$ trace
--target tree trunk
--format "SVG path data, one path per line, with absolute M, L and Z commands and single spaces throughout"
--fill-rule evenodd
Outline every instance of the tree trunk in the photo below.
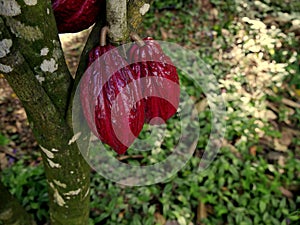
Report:
M 72 100 L 78 84 L 86 68 L 88 51 L 99 43 L 99 31 L 105 19 L 105 15 L 99 19 L 90 36 L 81 57 L 80 63 L 74 80 L 68 71 L 60 44 L 54 16 L 52 10 L 51 1 L 23 0 L 0 0 L 0 71 L 5 77 L 21 101 L 25 109 L 32 129 L 36 139 L 40 146 L 47 180 L 49 186 L 50 210 L 50 221 L 52 225 L 88 225 L 89 207 L 89 181 L 90 169 L 79 151 L 76 140 L 81 134 L 74 134 L 72 128 Z M 123 12 L 121 17 L 115 14 L 110 14 L 107 19 L 113 28 L 110 38 L 116 42 L 124 41 L 128 36 L 127 23 L 130 31 L 136 31 L 141 22 L 143 15 L 148 11 L 151 0 L 127 0 L 127 6 L 117 7 L 118 1 L 114 1 L 107 7 L 111 10 L 129 11 Z M 118 30 L 116 23 L 111 23 L 117 18 L 121 19 L 122 23 Z M 14 208 L 27 218 L 25 211 L 20 209 L 20 205 Z M 6 193 L 1 191 L 4 187 L 0 186 L 1 195 Z M 15 204 L 15 200 L 11 200 L 11 204 Z
M 52 225 L 79 225 L 88 224 L 89 208 L 89 167 L 81 155 L 76 144 L 71 126 L 66 119 L 66 112 L 69 107 L 70 91 L 73 85 L 73 81 L 65 63 L 58 36 L 56 25 L 51 6 L 51 1 L 23 1 L 10 0 L 2 2 L 0 13 L 0 45 L 1 49 L 0 60 L 0 71 L 5 77 L 21 101 L 26 111 L 30 125 L 41 148 L 47 181 L 49 185 L 50 209 L 50 219 Z

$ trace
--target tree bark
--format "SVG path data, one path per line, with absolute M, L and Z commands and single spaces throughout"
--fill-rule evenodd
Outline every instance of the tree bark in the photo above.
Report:
M 50 208 L 50 219 L 52 225 L 77 225 L 88 224 L 89 210 L 89 178 L 90 168 L 82 157 L 74 140 L 74 135 L 70 125 L 66 119 L 66 113 L 69 106 L 71 89 L 73 85 L 73 81 L 65 63 L 59 40 L 51 5 L 51 1 L 22 1 L 10 0 L 3 3 L 0 10 L 0 71 L 5 77 L 21 101 L 26 111 L 30 125 L 42 150 L 42 156 L 49 188 Z
M 108 0 L 110 1 L 106 1 L 106 17 L 108 25 L 110 30 L 108 34 L 110 42 L 110 43 L 118 45 L 121 44 L 128 39 L 129 35 L 128 33 L 127 22 L 127 0 Z

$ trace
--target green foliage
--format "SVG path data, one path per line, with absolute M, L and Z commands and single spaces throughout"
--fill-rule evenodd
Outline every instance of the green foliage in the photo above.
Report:
M 192 1 L 190 0 L 166 0 L 164 1 L 154 0 L 152 6 L 153 9 L 156 10 L 173 9 L 179 9 L 186 5 L 191 4 Z
M 285 12 L 300 12 L 300 2 L 297 0 L 264 0 L 263 2 L 270 4 L 272 4 L 272 6 L 277 8 Z
M 4 146 L 8 144 L 10 141 L 8 138 L 0 133 L 0 146 Z
M 214 208 L 213 214 L 203 221 L 206 224 L 222 224 L 226 221 L 230 224 L 283 224 L 292 212 L 296 210 L 296 203 L 292 199 L 288 199 L 282 196 L 279 188 L 283 183 L 287 184 L 292 181 L 299 184 L 299 179 L 297 182 L 297 172 L 300 168 L 299 160 L 294 159 L 292 155 L 289 158 L 289 162 L 284 169 L 286 170 L 284 174 L 280 174 L 277 170 L 271 172 L 268 163 L 262 158 L 257 159 L 246 154 L 242 158 L 238 158 L 229 150 L 224 148 L 218 157 L 206 171 L 199 173 L 195 172 L 199 161 L 195 158 L 181 171 L 169 181 L 163 184 L 154 185 L 143 187 L 135 187 L 131 188 L 112 183 L 95 174 L 92 177 L 92 182 L 91 204 L 92 208 L 91 215 L 94 220 L 95 224 L 153 224 L 153 216 L 154 212 L 161 213 L 166 220 L 177 220 L 181 224 L 187 224 L 190 222 L 195 222 L 196 215 L 195 214 L 199 202 L 203 202 L 206 206 L 210 206 Z
M 296 210 L 300 203 L 300 198 L 296 201 L 283 197 L 279 190 L 282 185 L 300 185 L 297 174 L 300 169 L 300 162 L 291 153 L 284 168 L 285 172 L 281 174 L 276 170 L 270 170 L 270 165 L 262 158 L 258 159 L 243 153 L 242 158 L 237 158 L 228 148 L 223 148 L 220 154 L 208 169 L 203 172 L 197 172 L 198 158 L 193 158 L 184 169 L 166 183 L 141 187 L 125 187 L 109 181 L 97 174 L 93 174 L 91 181 L 91 224 L 155 224 L 154 213 L 159 213 L 167 220 L 177 220 L 181 224 L 187 224 L 196 220 L 195 212 L 200 201 L 208 207 L 213 207 L 214 211 L 203 222 L 208 225 L 223 224 L 224 220 L 231 224 L 283 224 L 286 219 L 295 220 L 299 215 Z M 14 195 L 21 201 L 23 205 L 41 221 L 45 221 L 47 217 L 47 196 L 46 181 L 41 166 L 27 167 L 20 161 L 13 166 L 3 171 L 2 180 Z M 246 151 L 240 148 L 241 153 Z

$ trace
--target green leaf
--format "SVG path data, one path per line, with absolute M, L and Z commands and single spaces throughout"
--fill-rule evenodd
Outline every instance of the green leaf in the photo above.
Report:
M 134 214 L 133 218 L 132 225 L 142 225 L 141 220 L 141 219 L 140 215 L 136 214 Z
M 262 212 L 262 213 L 266 210 L 266 206 L 267 206 L 265 202 L 264 201 L 260 201 L 259 204 L 260 212 Z
M 8 144 L 10 141 L 8 138 L 1 134 L 0 135 L 0 146 L 4 146 Z

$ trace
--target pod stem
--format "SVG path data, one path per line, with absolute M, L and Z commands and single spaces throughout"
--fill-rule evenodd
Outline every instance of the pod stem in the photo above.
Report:
M 131 36 L 132 41 L 133 39 L 139 47 L 145 46 L 145 43 L 137 33 L 131 33 L 130 38 Z
M 100 35 L 100 46 L 105 46 L 107 44 L 106 41 L 107 33 L 109 32 L 109 28 L 108 26 L 104 26 L 101 30 Z

